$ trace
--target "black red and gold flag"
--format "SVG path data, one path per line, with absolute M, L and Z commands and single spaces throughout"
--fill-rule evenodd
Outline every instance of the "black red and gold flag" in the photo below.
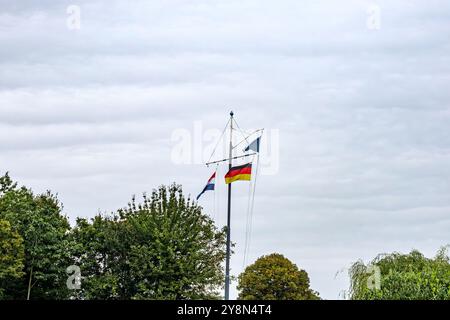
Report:
M 252 164 L 248 163 L 243 165 L 232 167 L 229 171 L 225 176 L 225 180 L 226 184 L 228 184 L 238 180 L 244 180 L 249 181 L 251 180 L 251 176 Z

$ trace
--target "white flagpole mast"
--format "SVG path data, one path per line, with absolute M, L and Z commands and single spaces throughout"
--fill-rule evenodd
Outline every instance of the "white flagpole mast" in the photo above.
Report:
M 230 273 L 230 252 L 231 242 L 230 238 L 231 232 L 230 228 L 231 220 L 231 182 L 228 185 L 228 199 L 227 222 L 227 231 L 226 254 L 226 259 L 225 282 L 225 300 L 229 300 Z M 232 167 L 232 152 L 233 146 L 232 147 L 233 124 L 233 116 L 234 114 L 232 110 L 230 113 L 230 133 L 229 156 L 229 171 Z
M 228 185 L 228 197 L 227 220 L 227 227 L 226 254 L 225 277 L 225 287 L 224 300 L 230 300 L 229 294 L 230 284 L 230 266 L 231 244 L 231 182 Z M 229 158 L 215 161 L 210 161 L 217 147 L 217 144 L 210 158 L 206 164 L 208 166 L 212 164 L 216 164 L 228 161 L 229 165 L 229 172 L 231 169 L 233 160 L 236 159 L 258 155 L 258 161 L 257 166 L 259 163 L 259 154 L 258 152 L 246 154 L 239 156 L 233 157 L 233 128 L 234 114 L 232 110 L 230 113 L 230 121 L 229 119 L 230 127 Z M 219 141 L 221 140 L 226 131 L 226 126 L 221 136 Z M 264 130 L 265 129 L 258 129 L 251 134 Z M 239 126 L 236 124 L 239 130 L 240 130 Z M 251 207 L 253 211 L 253 203 Z M 255 182 L 256 184 L 256 177 Z M 258 172 L 258 166 L 257 169 Z

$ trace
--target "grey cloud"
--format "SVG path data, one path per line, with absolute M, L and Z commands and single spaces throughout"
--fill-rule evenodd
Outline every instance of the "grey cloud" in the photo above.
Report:
M 314 288 L 325 298 L 337 298 L 349 282 L 344 274 L 334 278 L 337 272 L 359 258 L 370 259 L 380 252 L 407 251 L 416 248 L 431 256 L 440 245 L 448 243 L 450 196 L 449 68 L 450 4 L 443 0 L 418 1 L 377 1 L 381 9 L 381 31 L 371 31 L 366 28 L 368 1 L 348 1 L 344 4 L 330 1 L 229 1 L 100 1 L 85 0 L 74 3 L 50 1 L 0 1 L 0 169 L 39 192 L 51 189 L 58 192 L 72 221 L 77 216 L 91 216 L 98 212 L 109 212 L 126 205 L 131 196 L 174 181 L 183 184 L 187 194 L 196 195 L 211 170 L 197 164 L 176 165 L 171 160 L 173 130 L 185 129 L 193 133 L 195 121 L 201 121 L 203 128 L 221 130 L 231 108 L 242 127 L 280 130 L 280 169 L 277 175 L 258 177 L 251 250 L 248 261 L 270 252 L 281 252 L 308 271 Z M 237 245 L 232 267 L 235 275 L 242 270 L 248 185 L 235 185 L 233 208 L 233 239 Z M 200 202 L 221 226 L 225 220 L 225 190 L 222 186 L 215 197 L 222 201 L 214 208 L 210 194 Z M 81 30 L 69 31 L 66 26 L 68 4 L 80 5 L 82 21 Z

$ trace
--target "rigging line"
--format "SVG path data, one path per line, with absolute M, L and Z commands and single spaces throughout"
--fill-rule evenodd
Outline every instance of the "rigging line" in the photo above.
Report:
M 246 214 L 246 218 L 245 235 L 244 247 L 243 264 L 242 269 L 244 270 L 246 265 L 247 255 L 248 234 L 249 230 L 249 221 L 251 202 L 250 204 L 251 198 L 251 190 L 252 190 L 251 186 L 253 182 L 251 181 L 250 180 L 248 191 L 248 197 Z
M 250 241 L 251 229 L 252 219 L 251 221 L 252 214 L 251 210 L 252 204 L 251 206 L 252 198 L 252 186 L 254 186 L 254 181 L 250 181 L 249 188 L 249 194 L 247 206 L 246 222 L 245 237 L 244 251 L 243 268 L 244 270 L 247 260 L 247 255 L 249 250 L 249 246 L 248 245 Z M 253 163 L 254 161 L 254 157 L 253 155 L 252 162 Z
M 216 144 L 207 162 L 210 162 L 211 159 L 215 153 L 216 150 L 226 131 L 231 120 L 232 119 L 229 119 L 223 130 L 221 135 Z
M 219 216 L 220 218 L 220 208 L 219 203 L 220 199 L 220 195 L 219 193 L 216 198 L 216 193 L 220 192 L 219 191 L 218 186 L 220 184 L 216 183 L 218 182 L 217 176 L 218 178 L 218 172 L 219 166 L 217 163 L 215 173 L 216 173 L 215 186 L 214 195 L 215 193 L 215 207 L 214 222 L 216 225 L 218 218 Z
M 249 249 L 248 245 L 250 240 L 251 228 L 251 214 L 252 216 L 251 209 L 252 189 L 253 183 L 254 185 L 254 179 L 249 185 L 248 199 L 247 208 L 246 222 L 245 233 L 244 257 L 243 265 L 243 269 L 244 269 L 246 264 L 247 264 L 247 257 Z M 253 156 L 252 162 L 254 161 L 254 157 Z
M 254 205 L 256 186 L 257 178 L 259 170 L 259 153 L 257 156 L 255 178 L 252 185 L 253 187 L 253 192 L 250 192 L 249 197 L 249 208 L 247 220 L 248 220 L 246 228 L 249 228 L 246 231 L 245 251 L 244 252 L 244 264 L 243 268 L 245 268 L 246 261 L 250 251 L 251 241 L 252 227 L 253 223 Z
M 260 155 L 258 152 L 257 159 L 257 164 L 256 169 L 255 178 L 253 186 L 253 191 L 251 205 L 250 214 L 251 212 L 250 221 L 249 239 L 248 244 L 248 251 L 250 251 L 251 241 L 252 225 L 254 210 L 254 204 L 256 188 L 256 184 L 259 171 L 259 167 Z
M 247 136 L 247 138 L 251 136 L 256 133 L 261 131 L 262 133 L 264 130 L 264 128 L 260 129 L 254 131 Z M 238 147 L 241 144 L 245 141 L 246 141 L 248 140 L 244 139 L 242 140 L 237 144 L 232 148 L 234 148 Z
M 215 188 L 216 190 L 215 184 L 216 186 L 216 178 L 215 178 L 214 182 L 215 186 L 214 184 L 213 201 L 213 214 L 212 218 L 215 223 L 216 213 L 216 192 Z M 215 172 L 215 177 L 217 177 L 217 168 Z
M 217 208 L 215 220 L 214 222 L 218 227 L 220 230 L 220 197 L 220 190 L 218 181 L 217 177 L 220 175 L 219 172 L 219 164 L 217 164 L 216 167 L 216 173 L 215 188 L 214 192 L 217 193 L 216 202 L 217 200 Z M 217 218 L 217 222 L 216 220 Z
M 247 136 L 246 138 L 245 134 L 238 124 L 236 120 L 233 119 L 234 123 L 235 123 L 237 128 L 238 128 L 247 143 L 248 143 Z M 233 147 L 234 148 L 237 146 Z

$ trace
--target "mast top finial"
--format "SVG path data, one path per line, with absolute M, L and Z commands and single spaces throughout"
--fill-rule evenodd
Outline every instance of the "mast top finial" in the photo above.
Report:
M 230 113 L 231 118 L 232 117 L 233 117 L 234 114 L 232 110 Z

